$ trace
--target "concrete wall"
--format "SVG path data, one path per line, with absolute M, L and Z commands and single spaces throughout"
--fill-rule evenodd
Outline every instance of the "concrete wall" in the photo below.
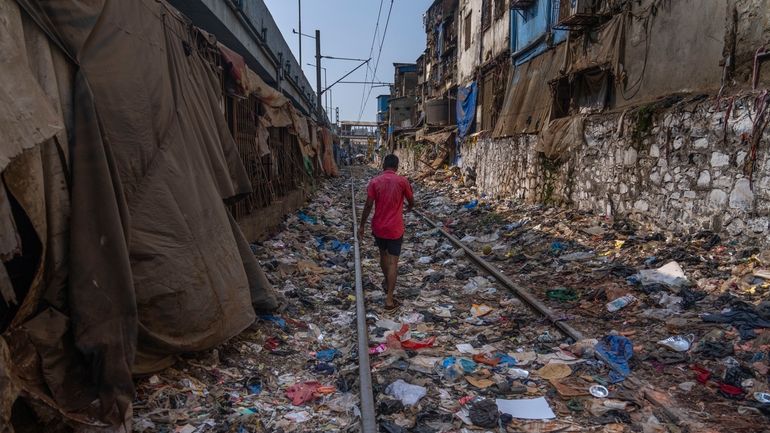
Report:
M 246 238 L 250 242 L 261 241 L 273 234 L 283 221 L 287 214 L 294 212 L 303 207 L 309 196 L 307 192 L 303 190 L 295 190 L 276 200 L 269 206 L 255 211 L 251 214 L 237 221 Z
M 493 1 L 491 16 L 491 26 L 482 33 L 481 24 L 483 0 L 461 0 L 458 7 L 459 12 L 457 20 L 458 42 L 458 84 L 465 85 L 474 79 L 476 69 L 479 65 L 492 59 L 509 48 L 510 14 L 507 8 L 501 19 L 495 19 Z M 468 13 L 472 13 L 471 34 L 471 43 L 469 48 L 465 50 L 465 18 Z
M 482 0 L 461 0 L 458 7 L 458 44 L 457 48 L 458 54 L 457 58 L 458 70 L 457 84 L 462 85 L 466 85 L 473 80 L 475 69 L 479 64 L 481 41 L 481 16 Z M 465 27 L 466 23 L 466 16 L 471 13 L 471 40 L 470 47 L 466 49 Z
M 727 9 L 724 0 L 678 0 L 657 2 L 658 9 L 655 14 L 643 19 L 632 18 L 626 36 L 624 66 L 627 74 L 628 88 L 624 91 L 619 89 L 615 98 L 616 106 L 628 106 L 652 100 L 664 95 L 677 92 L 716 91 L 720 88 L 723 71 L 722 61 L 725 44 L 725 21 Z M 634 4 L 634 13 L 642 15 L 654 0 L 645 0 L 640 4 Z
M 508 50 L 510 42 L 509 38 L 510 28 L 510 14 L 507 8 L 498 20 L 494 15 L 494 8 L 497 6 L 493 4 L 492 21 L 491 26 L 483 33 L 483 46 L 482 63 L 488 62 L 500 54 Z M 506 0 L 494 0 L 494 3 L 503 2 Z
M 641 140 L 633 131 L 639 126 L 635 116 L 628 113 L 620 123 L 620 113 L 595 116 L 585 121 L 585 144 L 573 150 L 568 161 L 560 165 L 550 163 L 535 151 L 536 136 L 526 135 L 501 139 L 486 139 L 474 144 L 466 143 L 463 148 L 463 173 L 475 175 L 479 192 L 521 201 L 557 203 L 601 214 L 621 215 L 652 223 L 665 230 L 691 232 L 708 229 L 734 236 L 744 236 L 767 242 L 770 222 L 770 130 L 766 131 L 758 149 L 752 185 L 744 169 L 751 146 L 741 138 L 751 136 L 754 117 L 752 94 L 737 99 L 725 136 L 722 127 L 726 112 L 716 110 L 713 99 L 690 103 L 656 113 L 648 131 Z

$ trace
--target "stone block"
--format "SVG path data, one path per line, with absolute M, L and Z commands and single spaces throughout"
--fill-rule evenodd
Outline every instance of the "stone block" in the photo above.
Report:
M 713 189 L 709 194 L 708 200 L 708 204 L 710 208 L 716 209 L 720 209 L 724 208 L 728 198 L 727 194 L 723 191 L 719 189 Z
M 746 228 L 750 231 L 757 234 L 761 234 L 767 232 L 770 227 L 770 219 L 766 218 L 755 218 L 751 219 L 746 222 Z
M 678 150 L 682 148 L 684 144 L 684 137 L 678 136 L 680 137 L 676 137 L 673 142 L 673 148 L 674 150 Z
M 709 187 L 711 183 L 711 178 L 710 173 L 708 170 L 704 170 L 700 172 L 697 182 L 697 186 L 701 188 L 705 188 Z
M 658 158 L 660 155 L 660 147 L 656 144 L 652 144 L 649 149 L 649 156 L 653 158 Z
M 693 141 L 693 147 L 696 149 L 703 149 L 708 148 L 709 144 L 709 140 L 705 137 L 700 137 L 702 138 L 698 138 Z
M 732 236 L 737 236 L 744 232 L 745 227 L 745 223 L 741 219 L 737 218 L 730 222 L 726 228 L 727 232 Z
M 710 163 L 712 167 L 723 167 L 729 165 L 729 155 L 724 154 L 720 152 L 713 152 L 712 154 Z
M 636 164 L 638 156 L 637 150 L 633 148 L 630 148 L 625 150 L 623 157 L 623 164 L 628 167 L 633 166 Z
M 687 190 L 689 191 L 684 191 L 683 196 L 685 198 L 690 199 L 694 199 L 698 196 L 697 195 L 695 191 Z
M 744 211 L 748 211 L 753 208 L 754 196 L 750 183 L 748 179 L 738 179 L 736 182 L 732 192 L 731 192 L 729 200 L 729 206 L 734 209 L 738 209 Z
M 634 204 L 634 209 L 641 212 L 647 212 L 649 209 L 649 204 L 647 201 L 643 200 L 637 200 Z
M 736 164 L 740 167 L 744 165 L 745 159 L 747 155 L 747 152 L 743 151 L 739 151 L 737 154 L 736 159 Z

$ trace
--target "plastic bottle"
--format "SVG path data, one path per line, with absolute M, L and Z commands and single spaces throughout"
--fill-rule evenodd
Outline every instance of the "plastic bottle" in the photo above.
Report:
M 607 304 L 607 310 L 610 312 L 615 312 L 626 307 L 636 301 L 636 298 L 632 295 L 627 295 L 616 299 L 612 301 Z

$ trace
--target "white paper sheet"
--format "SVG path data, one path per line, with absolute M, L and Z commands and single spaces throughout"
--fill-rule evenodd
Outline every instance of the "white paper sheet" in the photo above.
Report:
M 534 399 L 523 399 L 511 400 L 497 399 L 496 402 L 500 412 L 508 414 L 515 418 L 522 419 L 542 420 L 543 419 L 552 419 L 556 417 L 545 398 L 542 397 Z

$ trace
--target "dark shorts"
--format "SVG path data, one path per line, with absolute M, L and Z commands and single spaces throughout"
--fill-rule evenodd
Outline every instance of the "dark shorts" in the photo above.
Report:
M 402 246 L 403 238 L 395 239 L 386 239 L 380 238 L 375 236 L 375 243 L 377 247 L 381 250 L 385 250 L 389 254 L 393 256 L 400 256 Z

